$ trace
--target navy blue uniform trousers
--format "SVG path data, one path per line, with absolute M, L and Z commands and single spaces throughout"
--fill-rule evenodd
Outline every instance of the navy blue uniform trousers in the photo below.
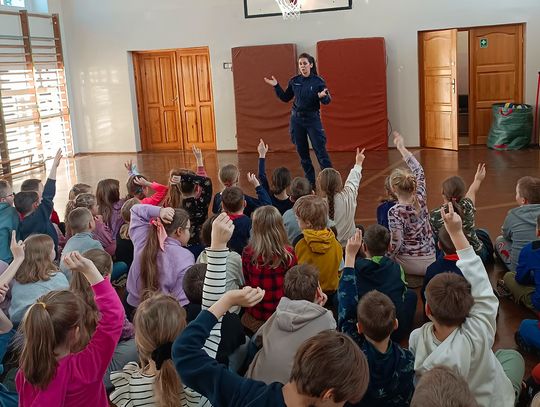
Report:
M 306 177 L 314 187 L 315 185 L 315 171 L 310 156 L 308 137 L 314 150 L 321 169 L 333 167 L 326 149 L 326 138 L 319 112 L 305 113 L 298 113 L 292 110 L 290 124 L 290 129 L 291 141 L 295 144 L 297 152 L 300 157 L 302 167 Z

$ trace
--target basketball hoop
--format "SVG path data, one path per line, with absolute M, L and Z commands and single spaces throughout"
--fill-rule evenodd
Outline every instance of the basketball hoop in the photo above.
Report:
M 301 6 L 302 0 L 276 0 L 277 3 L 281 10 L 284 20 L 289 20 L 293 19 L 298 20 L 300 17 Z

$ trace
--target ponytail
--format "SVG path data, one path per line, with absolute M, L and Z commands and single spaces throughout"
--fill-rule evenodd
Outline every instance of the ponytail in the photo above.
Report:
M 179 183 L 172 182 L 173 176 L 180 176 L 181 178 L 186 175 L 190 176 L 193 175 L 197 175 L 194 172 L 186 169 L 174 169 L 170 171 L 169 178 L 169 187 L 166 195 L 163 201 L 162 207 L 181 208 L 183 207 L 184 196 L 188 194 L 192 194 L 195 190 L 195 183 L 183 180 Z
M 162 363 L 161 368 L 157 370 L 154 384 L 155 396 L 158 406 L 163 407 L 175 407 L 181 404 L 180 390 L 182 389 L 180 378 L 171 359 L 167 359 Z
M 317 178 L 317 190 L 320 196 L 324 198 L 325 197 L 327 198 L 329 210 L 329 218 L 334 221 L 335 217 L 335 195 L 343 190 L 343 185 L 340 173 L 336 170 L 332 168 L 326 168 L 320 172 Z
M 421 207 L 416 195 L 417 185 L 417 180 L 413 173 L 407 170 L 401 168 L 397 168 L 393 170 L 390 176 L 390 184 L 391 188 L 397 195 L 401 194 L 406 195 L 413 195 L 413 205 L 418 213 L 420 211 Z
M 55 376 L 58 364 L 54 350 L 58 346 L 67 344 L 72 329 L 80 326 L 81 314 L 81 303 L 73 292 L 65 291 L 52 291 L 38 299 L 27 311 L 21 325 L 21 329 L 24 339 L 19 363 L 20 369 L 29 383 L 42 390 L 46 389 Z
M 141 267 L 140 276 L 142 284 L 141 287 L 141 298 L 145 300 L 160 290 L 160 285 L 159 272 L 157 263 L 157 259 L 161 246 L 159 236 L 160 232 L 160 228 L 164 228 L 167 236 L 171 235 L 179 228 L 185 228 L 189 221 L 189 214 L 183 209 L 175 209 L 175 214 L 171 223 L 163 225 L 161 221 L 153 220 L 150 223 L 150 229 L 145 246 L 141 255 Z M 163 272 L 174 272 L 171 270 L 166 270 Z

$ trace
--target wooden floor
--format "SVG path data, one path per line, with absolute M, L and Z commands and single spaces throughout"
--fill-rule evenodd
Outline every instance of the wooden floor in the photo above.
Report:
M 540 151 L 536 149 L 511 152 L 496 152 L 483 147 L 463 147 L 459 152 L 425 149 L 413 150 L 426 171 L 429 207 L 433 208 L 442 204 L 441 185 L 444 179 L 453 175 L 461 175 L 469 184 L 473 179 L 478 163 L 485 162 L 487 167 L 487 176 L 477 197 L 477 226 L 488 229 L 494 241 L 499 232 L 507 211 L 515 206 L 515 183 L 521 177 L 527 175 L 540 176 Z M 133 158 L 143 175 L 158 182 L 166 183 L 169 169 L 186 167 L 194 168 L 195 160 L 189 151 L 177 153 L 88 155 L 64 160 L 58 172 L 57 195 L 54 205 L 62 218 L 70 186 L 77 182 L 84 182 L 94 186 L 102 178 L 115 178 L 120 179 L 124 193 L 126 176 L 123 161 Z M 367 225 L 375 222 L 375 209 L 383 192 L 384 179 L 392 169 L 403 164 L 396 149 L 382 152 L 367 152 L 359 193 L 356 222 Z M 204 152 L 206 170 L 214 182 L 215 191 L 219 188 L 217 176 L 219 167 L 231 163 L 237 165 L 242 172 L 241 185 L 249 195 L 254 192 L 247 182 L 245 174 L 249 171 L 257 172 L 257 155 L 232 152 Z M 522 319 L 532 318 L 533 314 L 503 298 L 501 302 L 497 333 L 494 349 L 505 348 L 515 348 L 514 333 Z M 289 153 L 271 154 L 267 155 L 267 170 L 269 174 L 276 166 L 288 166 L 295 176 L 303 175 L 296 154 Z M 354 162 L 354 153 L 332 153 L 331 158 L 335 168 L 339 170 L 345 179 Z M 497 263 L 488 270 L 492 284 L 504 274 L 501 264 Z M 524 354 L 527 364 L 527 374 L 534 365 L 540 361 L 532 355 Z M 13 180 L 14 190 L 18 191 L 23 178 Z M 417 325 L 422 324 L 420 308 L 417 313 Z M 33 176 L 45 178 L 45 173 L 38 173 Z

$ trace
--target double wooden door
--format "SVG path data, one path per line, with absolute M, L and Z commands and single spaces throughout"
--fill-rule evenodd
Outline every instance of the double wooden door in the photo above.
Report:
M 138 52 L 133 53 L 141 142 L 143 151 L 172 150 L 188 150 L 194 145 L 204 149 L 215 149 L 215 126 L 210 64 L 208 48 L 190 48 L 190 49 Z
M 469 138 L 470 144 L 486 144 L 491 122 L 491 104 L 502 102 L 523 102 L 523 24 L 469 28 Z M 457 29 L 419 32 L 420 113 L 421 142 L 423 146 L 428 147 L 457 150 L 458 146 L 457 117 L 458 107 L 456 90 L 457 90 L 456 60 L 457 50 Z

